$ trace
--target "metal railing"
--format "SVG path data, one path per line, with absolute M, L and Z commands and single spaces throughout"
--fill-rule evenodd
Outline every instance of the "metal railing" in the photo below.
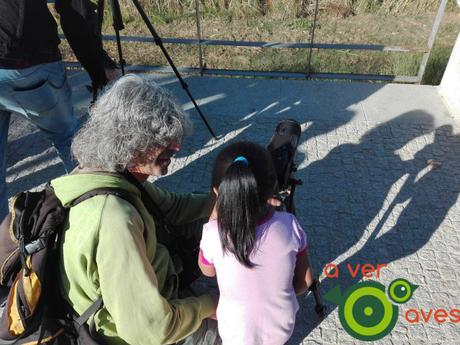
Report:
M 221 40 L 203 39 L 200 24 L 200 11 L 199 0 L 195 0 L 196 28 L 197 39 L 175 38 L 162 38 L 163 43 L 199 46 L 198 53 L 199 68 L 183 67 L 177 68 L 182 73 L 198 73 L 202 75 L 220 75 L 266 77 L 297 78 L 326 79 L 373 80 L 388 81 L 406 83 L 418 83 L 422 81 L 426 66 L 446 8 L 448 0 L 441 0 L 431 31 L 426 49 L 414 49 L 396 46 L 364 44 L 340 44 L 316 43 L 314 35 L 317 24 L 317 16 L 319 5 L 319 0 L 315 4 L 315 13 L 309 43 L 263 42 L 257 41 Z M 387 75 L 371 74 L 341 73 L 310 73 L 313 49 L 353 50 L 410 53 L 424 53 L 416 76 Z M 308 61 L 306 65 L 306 73 L 294 72 L 279 72 L 215 69 L 204 68 L 202 46 L 218 46 L 249 47 L 281 49 L 308 49 Z M 129 70 L 136 70 L 166 72 L 172 72 L 171 68 L 162 66 L 152 66 L 130 65 Z M 121 36 L 121 41 L 128 42 L 154 42 L 153 37 Z M 103 35 L 103 41 L 115 41 L 117 36 L 111 35 Z M 62 34 L 60 38 L 65 38 Z

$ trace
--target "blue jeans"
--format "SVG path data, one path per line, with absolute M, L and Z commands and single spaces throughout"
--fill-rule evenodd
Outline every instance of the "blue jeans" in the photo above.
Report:
M 67 81 L 66 75 L 62 61 L 42 64 L 23 69 L 0 69 L 0 223 L 8 212 L 8 197 L 6 187 L 6 158 L 8 129 L 12 111 L 28 119 L 44 132 L 53 144 L 63 162 L 67 172 L 71 171 L 75 165 L 71 158 L 70 147 L 72 138 L 77 128 L 77 121 L 73 111 L 71 99 L 71 89 Z

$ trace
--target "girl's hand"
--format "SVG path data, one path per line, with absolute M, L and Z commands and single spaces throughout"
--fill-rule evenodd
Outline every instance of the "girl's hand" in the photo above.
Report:
M 267 200 L 267 204 L 268 204 L 274 207 L 280 207 L 282 204 L 283 203 L 279 200 L 273 197 Z
M 273 196 L 267 200 L 267 204 L 268 204 L 276 208 L 282 206 L 282 202 L 279 197 L 275 196 Z M 291 190 L 289 189 L 284 192 L 286 197 L 290 195 L 291 194 Z
M 295 266 L 293 282 L 295 293 L 298 295 L 305 293 L 309 288 L 312 285 L 314 277 L 310 259 L 308 251 L 297 257 L 296 268 Z

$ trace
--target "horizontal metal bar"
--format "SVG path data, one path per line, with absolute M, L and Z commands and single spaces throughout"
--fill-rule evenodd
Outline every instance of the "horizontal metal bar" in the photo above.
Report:
M 310 74 L 309 79 L 339 79 L 344 80 L 379 81 L 383 81 L 401 83 L 416 83 L 420 80 L 415 76 L 402 76 L 386 75 L 364 74 L 321 73 L 317 73 L 315 74 Z M 205 69 L 202 71 L 203 75 L 242 76 L 274 78 L 299 79 L 307 79 L 307 74 L 291 72 L 270 72 L 256 71 L 234 70 L 212 69 Z M 130 65 L 126 65 L 126 70 L 131 71 L 144 72 L 148 71 L 162 73 L 174 73 L 170 67 L 162 66 Z M 201 74 L 200 68 L 188 67 L 178 67 L 178 72 L 185 74 Z M 65 67 L 77 68 L 81 68 L 80 64 L 73 62 L 67 62 Z
M 403 52 L 425 52 L 425 49 L 418 49 L 406 48 L 395 46 L 356 44 L 347 44 L 303 43 L 291 43 L 273 42 L 241 41 L 219 40 L 211 40 L 203 39 L 201 41 L 201 45 L 210 46 L 228 46 L 247 47 L 270 48 L 276 48 L 303 49 L 307 48 L 322 49 L 347 50 L 363 50 L 380 51 Z M 162 42 L 166 44 L 200 45 L 200 41 L 196 39 L 176 38 L 162 38 Z M 153 37 L 125 36 L 120 36 L 121 41 L 130 42 L 142 42 L 140 43 L 154 42 Z M 107 41 L 116 41 L 116 36 L 112 35 L 103 35 L 103 39 Z M 60 38 L 65 39 L 65 35 L 60 35 Z

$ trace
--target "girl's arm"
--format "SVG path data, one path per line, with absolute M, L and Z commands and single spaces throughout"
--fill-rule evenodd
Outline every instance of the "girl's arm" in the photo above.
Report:
M 305 251 L 300 253 L 297 257 L 296 266 L 295 266 L 293 282 L 295 293 L 298 295 L 305 293 L 312 284 L 313 280 L 313 272 L 308 252 L 306 249 Z
M 204 275 L 208 277 L 212 277 L 216 276 L 216 271 L 213 264 L 212 263 L 208 263 L 204 257 L 202 252 L 200 249 L 198 259 L 198 265 L 201 271 Z

